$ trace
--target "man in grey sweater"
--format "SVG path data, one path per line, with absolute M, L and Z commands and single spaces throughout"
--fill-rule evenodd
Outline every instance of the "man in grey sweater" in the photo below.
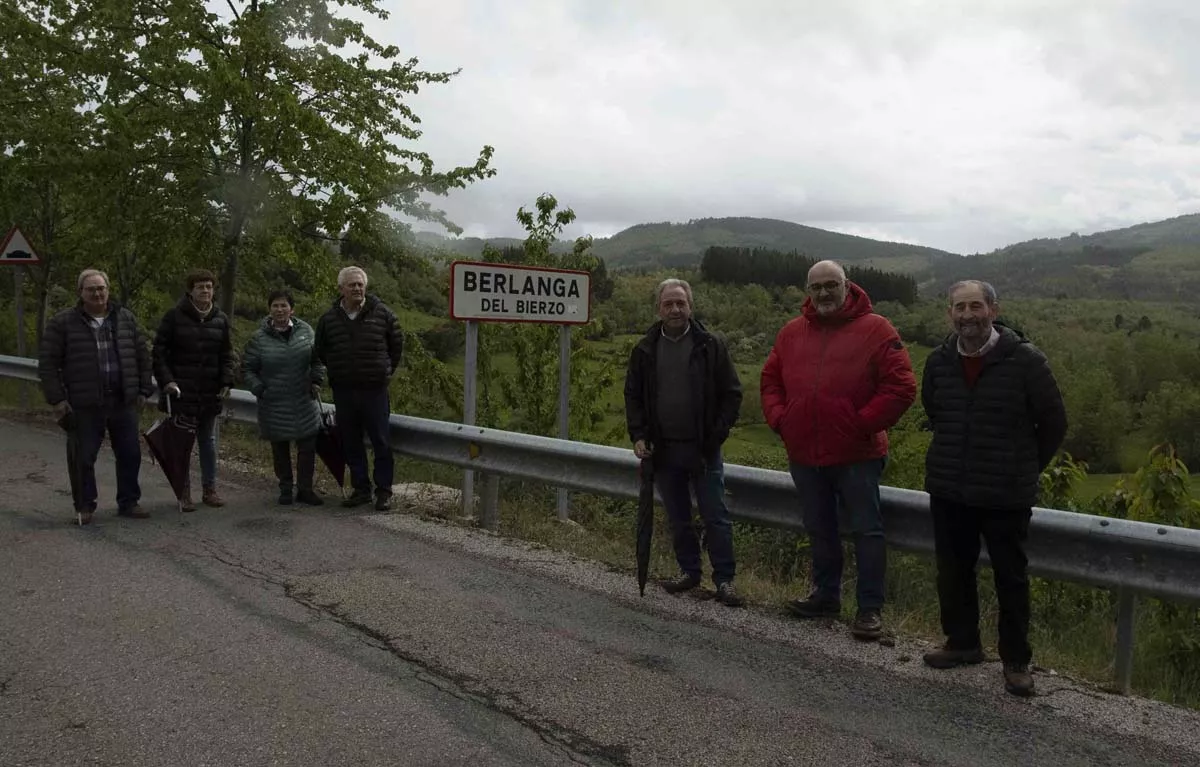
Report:
M 653 325 L 631 354 L 625 385 L 627 427 L 638 459 L 654 458 L 655 480 L 669 520 L 680 575 L 663 586 L 671 594 L 696 588 L 701 582 L 700 546 L 692 521 L 692 491 L 705 527 L 705 539 L 719 601 L 728 606 L 739 606 L 744 602 L 734 587 L 735 563 L 730 516 L 724 502 L 723 460 L 720 449 L 737 419 L 742 399 L 740 382 L 725 344 L 692 317 L 692 293 L 688 282 L 668 278 L 657 287 L 656 304 L 660 320 Z

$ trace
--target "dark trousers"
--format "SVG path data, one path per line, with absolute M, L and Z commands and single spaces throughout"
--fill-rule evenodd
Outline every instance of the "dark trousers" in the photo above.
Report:
M 880 458 L 856 463 L 817 467 L 791 464 L 790 472 L 800 499 L 803 523 L 810 541 L 812 562 L 812 581 L 818 596 L 840 602 L 844 562 L 841 533 L 850 533 L 853 538 L 857 568 L 857 610 L 882 609 L 885 599 L 886 550 L 879 492 L 879 483 L 886 459 Z
M 109 437 L 116 464 L 117 491 L 116 498 L 119 509 L 124 510 L 138 503 L 141 495 L 139 480 L 141 454 L 138 415 L 137 407 L 110 398 L 103 406 L 76 409 L 73 413 L 74 429 L 68 436 L 68 467 L 74 504 L 77 511 L 95 510 L 98 494 L 94 468 L 106 431 Z
M 312 490 L 315 467 L 315 455 L 316 435 L 295 441 L 297 454 L 295 486 L 298 490 L 303 492 Z M 291 493 L 293 489 L 293 476 L 291 456 L 291 441 L 271 441 L 274 468 L 281 492 Z
M 1027 664 L 1033 656 L 1028 641 L 1030 614 L 1030 592 L 1024 543 L 1027 539 L 1032 509 L 1000 510 L 971 506 L 931 497 L 930 502 L 934 525 L 937 566 L 937 582 L 943 630 L 947 637 L 947 646 L 952 649 L 972 649 L 980 646 L 978 593 L 976 575 L 981 535 L 986 544 L 992 565 L 999 608 L 999 653 L 1003 662 Z
M 367 468 L 367 455 L 364 443 L 364 435 L 370 441 L 374 455 L 374 468 L 373 475 L 376 492 L 391 493 L 394 475 L 394 459 L 390 444 L 390 404 L 388 391 L 386 387 L 374 390 L 332 389 L 336 411 L 336 422 L 350 474 L 351 484 L 355 491 L 370 492 L 371 482 Z
M 701 574 L 700 546 L 692 516 L 692 493 L 695 493 L 696 503 L 704 530 L 704 541 L 713 570 L 713 580 L 716 585 L 734 580 L 735 563 L 731 520 L 724 499 L 723 463 L 719 448 L 702 463 L 700 445 L 694 442 L 664 442 L 656 446 L 654 463 L 655 483 L 661 496 L 673 538 L 674 551 L 681 571 L 697 576 Z

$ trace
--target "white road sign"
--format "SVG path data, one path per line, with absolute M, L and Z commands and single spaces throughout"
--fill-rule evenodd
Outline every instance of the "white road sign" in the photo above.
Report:
M 21 265 L 31 265 L 38 264 L 40 260 L 33 248 L 18 228 L 13 227 L 7 234 L 0 246 L 0 264 Z
M 457 261 L 451 264 L 450 314 L 453 319 L 500 322 L 527 322 L 564 325 L 585 324 L 590 321 L 590 276 L 587 272 L 478 262 Z

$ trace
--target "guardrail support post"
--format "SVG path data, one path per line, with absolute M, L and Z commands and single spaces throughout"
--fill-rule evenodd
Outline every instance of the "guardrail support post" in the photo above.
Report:
M 499 489 L 500 477 L 496 474 L 487 474 L 482 501 L 482 508 L 480 520 L 481 527 L 492 532 L 497 532 L 499 528 Z
M 1136 602 L 1135 594 L 1130 589 L 1120 588 L 1117 591 L 1118 602 L 1116 651 L 1115 666 L 1115 684 L 1121 695 L 1130 694 L 1133 665 L 1134 635 L 1134 625 Z

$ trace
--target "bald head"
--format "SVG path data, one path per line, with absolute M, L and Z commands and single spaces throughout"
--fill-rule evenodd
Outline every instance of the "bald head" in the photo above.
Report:
M 846 300 L 847 292 L 845 271 L 836 261 L 824 260 L 813 265 L 808 272 L 807 291 L 816 311 L 821 315 L 829 315 L 841 309 Z

